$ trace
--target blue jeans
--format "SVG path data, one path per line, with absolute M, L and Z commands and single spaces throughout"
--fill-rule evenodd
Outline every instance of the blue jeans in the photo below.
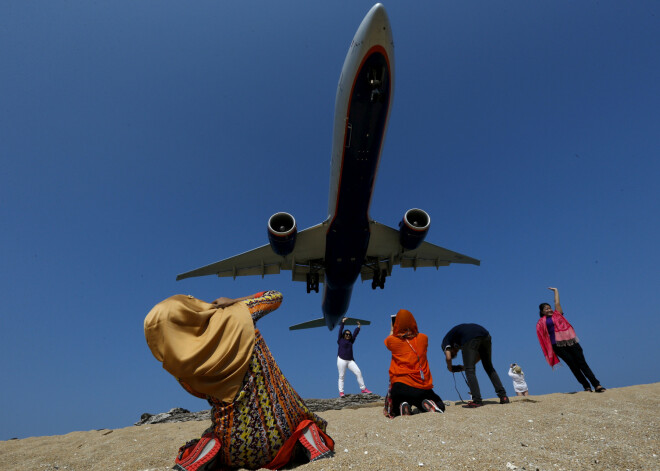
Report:
M 506 396 L 506 392 L 492 363 L 492 344 L 491 335 L 483 337 L 477 337 L 470 340 L 461 347 L 464 366 L 468 384 L 473 401 L 478 402 L 482 401 L 480 390 L 476 375 L 476 364 L 480 359 L 485 370 L 489 377 L 498 397 L 502 398 Z

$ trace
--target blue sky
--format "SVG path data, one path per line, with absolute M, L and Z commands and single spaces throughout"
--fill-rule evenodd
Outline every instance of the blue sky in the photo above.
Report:
M 0 4 L 0 286 L 0 366 L 2 371 L 0 440 L 132 425 L 143 412 L 159 413 L 176 406 L 201 411 L 207 403 L 188 395 L 151 355 L 142 332 L 143 318 L 155 303 L 178 292 L 209 300 L 276 288 L 284 293 L 284 305 L 258 324 L 280 367 L 303 397 L 336 396 L 336 330 L 288 331 L 289 325 L 320 316 L 321 294 L 309 294 L 285 275 L 232 280 L 209 277 L 175 281 L 176 274 L 265 244 L 267 218 L 278 210 L 293 213 L 301 230 L 326 217 L 334 101 L 339 73 L 350 42 L 371 1 L 312 2 L 9 2 Z M 483 265 L 417 270 L 395 268 L 382 292 L 358 281 L 348 315 L 371 319 L 355 343 L 355 355 L 370 390 L 385 394 L 389 356 L 382 342 L 389 331 L 389 316 L 402 307 L 411 311 L 430 340 L 429 357 L 436 392 L 449 401 L 458 398 L 438 345 L 454 324 L 476 321 L 492 333 L 494 360 L 506 388 L 514 393 L 505 371 L 513 360 L 523 365 L 532 395 L 580 389 L 567 367 L 554 372 L 545 364 L 535 333 L 538 303 L 553 300 L 547 286 L 559 287 L 565 312 L 577 331 L 591 367 L 606 388 L 660 381 L 658 323 L 660 163 L 660 7 L 655 1 L 386 2 L 395 41 L 396 78 L 393 106 L 371 209 L 372 218 L 395 227 L 407 208 L 420 207 L 431 213 L 430 242 L 480 259 Z M 495 394 L 482 370 L 478 375 L 485 398 Z M 347 375 L 347 393 L 359 392 L 353 375 Z M 456 378 L 461 395 L 468 392 L 462 379 Z

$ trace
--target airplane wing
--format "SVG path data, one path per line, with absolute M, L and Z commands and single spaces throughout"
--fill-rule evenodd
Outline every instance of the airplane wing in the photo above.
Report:
M 458 263 L 480 265 L 480 261 L 471 257 L 449 250 L 424 241 L 416 250 L 404 250 L 399 241 L 399 234 L 398 230 L 374 221 L 370 221 L 370 229 L 371 235 L 366 257 L 369 266 L 364 266 L 361 272 L 361 280 L 373 279 L 374 268 L 377 264 L 379 269 L 384 270 L 390 275 L 394 265 L 399 265 L 403 268 L 437 267 L 446 266 L 452 263 Z
M 288 330 L 300 330 L 321 327 L 326 327 L 326 322 L 324 318 L 319 318 L 290 326 Z M 370 325 L 371 321 L 354 318 L 345 318 L 347 319 L 344 325 L 357 325 L 358 320 L 362 325 Z
M 324 272 L 322 263 L 325 253 L 325 239 L 327 226 L 325 222 L 298 232 L 293 252 L 285 257 L 275 254 L 268 244 L 249 251 L 202 267 L 188 272 L 177 275 L 177 280 L 204 275 L 216 275 L 220 277 L 232 277 L 254 275 L 262 275 L 279 274 L 281 270 L 292 270 L 292 280 L 297 281 L 306 281 L 306 274 L 313 271 L 319 274 L 319 283 L 324 281 Z

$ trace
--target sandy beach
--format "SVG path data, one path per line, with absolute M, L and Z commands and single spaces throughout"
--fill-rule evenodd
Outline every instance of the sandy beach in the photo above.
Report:
M 384 418 L 381 405 L 347 410 L 326 411 L 319 414 L 329 422 L 328 431 L 336 442 L 335 457 L 300 466 L 300 470 L 529 470 L 660 470 L 660 383 L 611 389 L 601 394 L 582 392 L 511 398 L 512 404 L 501 405 L 494 399 L 487 399 L 485 407 L 468 410 L 453 402 L 444 414 L 421 414 L 393 419 Z M 54 471 L 113 470 L 156 471 L 171 469 L 176 451 L 186 440 L 197 437 L 210 424 L 205 421 L 135 426 L 112 430 L 106 429 L 0 442 L 0 470 Z

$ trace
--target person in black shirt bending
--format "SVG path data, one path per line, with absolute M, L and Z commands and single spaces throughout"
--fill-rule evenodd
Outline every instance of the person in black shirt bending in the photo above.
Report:
M 483 327 L 477 324 L 467 323 L 455 326 L 446 334 L 442 342 L 442 347 L 446 357 L 447 367 L 450 372 L 456 372 L 465 371 L 472 398 L 465 407 L 475 408 L 483 405 L 479 386 L 476 375 L 476 364 L 480 360 L 494 387 L 501 404 L 510 403 L 509 399 L 497 373 L 492 364 L 492 341 L 489 332 Z M 456 356 L 461 349 L 464 365 L 452 365 L 452 361 Z

